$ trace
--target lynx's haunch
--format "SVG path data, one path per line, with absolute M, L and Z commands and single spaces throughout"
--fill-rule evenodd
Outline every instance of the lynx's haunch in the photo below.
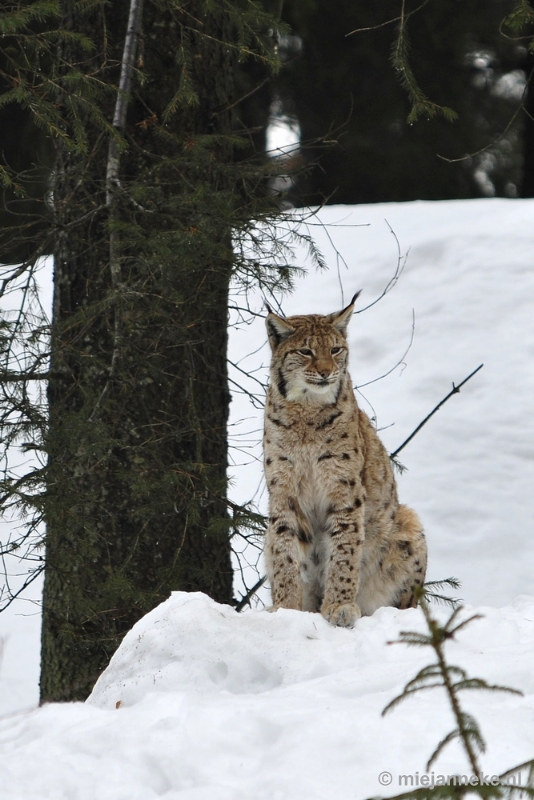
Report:
M 265 475 L 269 494 L 269 521 L 265 545 L 265 556 L 274 607 L 319 612 L 334 625 L 352 626 L 360 615 L 370 615 L 380 606 L 415 607 L 413 587 L 424 583 L 427 555 L 426 544 L 421 523 L 413 510 L 399 503 L 390 460 L 368 416 L 358 407 L 347 368 L 348 354 L 346 331 L 357 295 L 344 310 L 328 315 L 306 315 L 283 318 L 269 310 L 266 322 L 272 356 L 265 415 L 264 444 Z

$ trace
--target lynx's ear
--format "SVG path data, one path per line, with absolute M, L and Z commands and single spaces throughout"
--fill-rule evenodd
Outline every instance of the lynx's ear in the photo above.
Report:
M 274 313 L 270 308 L 266 302 L 265 305 L 269 314 L 266 318 L 266 324 L 270 346 L 273 351 L 276 349 L 281 342 L 295 332 L 295 329 L 283 318 Z
M 355 303 L 361 291 L 360 289 L 353 297 L 349 305 L 339 312 L 336 312 L 327 316 L 327 320 L 344 336 L 346 336 L 347 327 L 352 315 Z

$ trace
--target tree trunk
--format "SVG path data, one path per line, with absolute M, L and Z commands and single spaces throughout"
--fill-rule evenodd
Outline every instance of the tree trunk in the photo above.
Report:
M 523 154 L 523 177 L 520 192 L 521 198 L 529 198 L 534 197 L 534 53 L 530 52 L 526 56 L 525 71 L 528 82 L 524 103 Z
M 227 10 L 192 0 L 183 12 L 176 3 L 147 5 L 143 19 L 141 45 L 136 65 L 145 80 L 137 78 L 128 114 L 116 219 L 111 217 L 106 202 L 106 172 L 109 138 L 90 112 L 80 108 L 88 147 L 84 155 L 58 142 L 54 197 L 57 230 L 49 408 L 46 563 L 43 615 L 41 701 L 85 699 L 123 636 L 140 617 L 175 590 L 204 591 L 222 603 L 232 600 L 232 576 L 226 507 L 227 417 L 229 399 L 226 364 L 228 286 L 232 268 L 230 226 L 236 193 L 232 149 L 222 137 L 232 131 L 229 107 L 234 99 L 235 50 L 225 46 L 234 34 Z M 60 54 L 64 80 L 59 102 L 65 107 L 65 129 L 69 129 L 73 63 L 83 72 L 83 80 L 72 92 L 88 92 L 93 79 L 117 86 L 128 9 L 102 5 L 82 13 L 74 0 L 64 0 L 63 26 L 88 35 L 98 46 L 91 54 L 72 44 Z M 119 243 L 121 280 L 116 286 L 110 275 L 110 231 Z M 98 102 L 108 121 L 113 118 L 114 97 L 105 91 Z M 181 84 L 182 90 L 173 113 L 164 114 Z

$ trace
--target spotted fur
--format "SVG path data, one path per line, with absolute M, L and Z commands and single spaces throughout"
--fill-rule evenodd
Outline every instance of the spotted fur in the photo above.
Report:
M 269 521 L 265 546 L 265 556 L 274 607 L 319 612 L 334 625 L 351 627 L 360 615 L 371 615 L 379 606 L 414 607 L 413 587 L 423 584 L 426 568 L 426 544 L 420 520 L 410 508 L 399 504 L 394 476 L 388 456 L 368 416 L 358 407 L 347 368 L 348 354 L 346 331 L 357 295 L 348 307 L 335 314 L 280 317 L 269 310 L 266 322 L 272 353 L 270 388 L 267 395 L 264 438 L 265 473 L 269 496 Z

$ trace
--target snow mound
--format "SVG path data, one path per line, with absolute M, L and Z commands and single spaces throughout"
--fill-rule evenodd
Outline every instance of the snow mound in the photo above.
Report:
M 0 781 L 2 800 L 153 800 L 332 800 L 356 800 L 403 791 L 402 776 L 420 774 L 436 743 L 455 726 L 442 691 L 427 692 L 405 703 L 384 719 L 380 712 L 421 667 L 434 659 L 426 649 L 387 645 L 403 630 L 425 630 L 421 611 L 382 608 L 371 617 L 360 619 L 353 630 L 331 628 L 319 615 L 288 611 L 252 611 L 241 614 L 200 594 L 174 593 L 169 600 L 144 617 L 127 635 L 86 703 L 50 704 L 34 711 L 0 719 Z M 484 617 L 465 628 L 447 647 L 449 663 L 464 667 L 470 675 L 523 690 L 524 696 L 465 691 L 465 708 L 476 716 L 489 745 L 482 766 L 490 776 L 524 761 L 534 753 L 534 671 L 534 598 L 523 596 L 504 609 L 477 609 Z M 446 749 L 434 768 L 436 774 L 468 773 L 463 754 L 457 746 Z M 390 786 L 380 785 L 379 774 L 391 774 Z
M 401 612 L 391 608 L 380 609 L 373 617 L 360 620 L 358 624 L 359 637 L 351 631 L 331 627 L 321 615 L 284 610 L 272 614 L 265 611 L 238 614 L 232 607 L 218 604 L 202 593 L 173 592 L 169 599 L 144 617 L 126 636 L 107 668 L 98 681 L 88 702 L 103 708 L 133 705 L 152 692 L 192 691 L 203 693 L 222 691 L 238 694 L 255 694 L 279 687 L 302 683 L 353 668 L 365 671 L 370 648 L 384 646 L 390 624 L 395 624 Z M 411 610 L 402 615 L 403 623 L 420 629 L 421 621 L 419 612 Z

